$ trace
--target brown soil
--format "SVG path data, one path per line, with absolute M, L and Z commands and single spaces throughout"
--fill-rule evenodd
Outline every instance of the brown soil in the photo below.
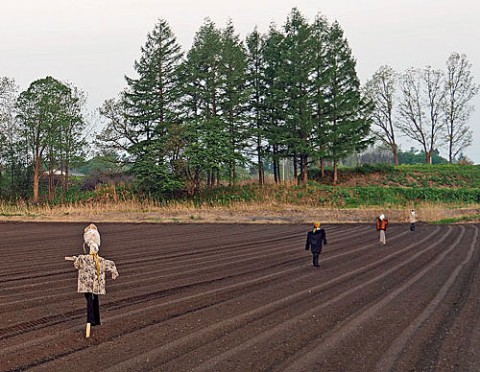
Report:
M 116 262 L 121 277 L 107 282 L 107 294 L 101 297 L 102 326 L 93 328 L 91 338 L 85 339 L 85 300 L 76 290 L 76 270 L 62 257 L 80 253 L 83 223 L 41 223 L 9 222 L 0 224 L 0 371 L 7 371 L 258 371 L 474 371 L 480 364 L 480 325 L 480 244 L 478 224 L 438 226 L 419 223 L 415 232 L 409 232 L 407 223 L 392 223 L 387 233 L 387 246 L 379 246 L 377 233 L 371 224 L 324 224 L 328 238 L 318 270 L 312 266 L 309 252 L 304 250 L 305 235 L 310 226 L 303 224 L 98 224 L 102 237 L 101 255 Z

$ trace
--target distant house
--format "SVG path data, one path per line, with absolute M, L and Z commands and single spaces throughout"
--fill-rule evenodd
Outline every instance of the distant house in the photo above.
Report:
M 55 176 L 65 176 L 65 172 L 60 170 L 53 169 L 53 171 L 52 172 L 48 171 L 44 171 L 42 174 L 42 177 L 47 177 L 51 175 L 49 174 L 53 174 Z
M 64 182 L 65 176 L 66 176 L 65 172 L 60 170 L 54 169 L 51 177 L 49 171 L 44 171 L 41 175 L 40 179 L 40 183 L 45 187 L 48 185 L 56 187 L 60 187 Z M 69 175 L 69 180 L 68 184 L 71 185 L 72 183 L 72 177 L 84 177 L 85 175 L 78 172 L 72 171 Z
M 85 177 L 85 173 L 84 175 L 83 173 L 72 170 L 70 172 L 70 176 L 79 177 Z
M 69 174 L 69 176 L 80 177 L 84 177 L 85 175 L 85 174 L 72 170 L 71 170 Z M 54 169 L 51 173 L 55 176 L 64 176 L 67 174 L 63 171 Z M 46 171 L 42 173 L 42 177 L 48 177 L 50 176 L 50 172 L 48 171 Z

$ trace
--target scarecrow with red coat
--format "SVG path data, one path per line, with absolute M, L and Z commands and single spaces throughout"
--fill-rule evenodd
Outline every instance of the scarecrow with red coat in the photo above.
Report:
M 376 228 L 378 232 L 379 230 L 380 236 L 380 244 L 386 245 L 386 232 L 388 225 L 388 220 L 383 213 L 377 219 L 376 224 Z

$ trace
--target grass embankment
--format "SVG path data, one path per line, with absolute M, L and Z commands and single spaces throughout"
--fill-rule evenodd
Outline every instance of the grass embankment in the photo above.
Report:
M 199 198 L 197 203 L 208 203 L 220 205 L 229 205 L 233 202 L 240 201 L 267 204 L 283 203 L 313 207 L 330 208 L 369 208 L 373 207 L 392 208 L 407 208 L 416 205 L 427 204 L 432 206 L 437 205 L 443 208 L 473 207 L 480 204 L 480 166 L 458 165 L 405 165 L 399 166 L 381 165 L 379 166 L 365 166 L 354 168 L 347 168 L 340 171 L 339 183 L 335 186 L 331 185 L 331 176 L 327 173 L 323 179 L 316 174 L 318 181 L 303 185 L 287 184 L 262 187 L 255 185 L 247 185 L 232 187 L 227 187 L 210 190 Z
M 328 171 L 323 179 L 312 173 L 317 180 L 304 185 L 285 183 L 280 185 L 270 184 L 262 186 L 252 183 L 234 186 L 225 186 L 203 190 L 197 197 L 160 201 L 140 199 L 124 185 L 120 187 L 107 186 L 98 188 L 93 194 L 85 195 L 79 194 L 75 201 L 54 206 L 46 204 L 33 206 L 26 203 L 14 205 L 0 204 L 0 215 L 10 220 L 17 219 L 83 221 L 94 220 L 119 221 L 168 222 L 300 222 L 318 218 L 330 221 L 362 222 L 369 221 L 380 211 L 388 213 L 392 221 L 407 221 L 409 209 L 415 208 L 421 220 L 430 222 L 439 221 L 445 223 L 480 221 L 480 166 L 458 165 L 405 165 L 401 166 L 381 165 L 341 169 L 339 183 L 333 186 Z

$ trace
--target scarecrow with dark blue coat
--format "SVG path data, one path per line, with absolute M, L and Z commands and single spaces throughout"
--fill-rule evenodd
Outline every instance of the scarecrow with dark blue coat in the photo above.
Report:
M 326 233 L 324 229 L 320 227 L 320 222 L 315 222 L 314 225 L 313 230 L 308 232 L 306 241 L 305 250 L 310 250 L 312 254 L 313 260 L 313 267 L 319 267 L 319 256 L 322 252 L 323 244 L 327 245 Z

